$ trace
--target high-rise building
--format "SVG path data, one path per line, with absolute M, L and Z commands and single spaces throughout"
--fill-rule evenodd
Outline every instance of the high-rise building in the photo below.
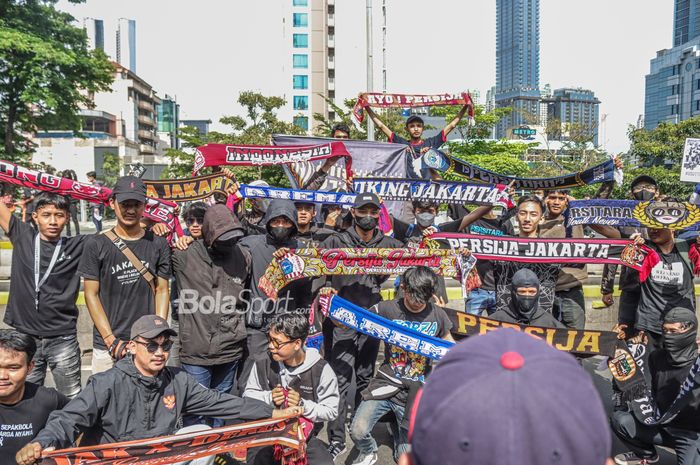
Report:
M 696 37 L 700 36 L 700 0 L 675 0 L 674 17 L 674 29 L 673 46 L 676 47 L 688 42 Z
M 83 26 L 87 34 L 89 47 L 92 49 L 96 49 L 105 50 L 104 29 L 104 21 L 100 19 L 90 18 L 84 18 L 83 22 Z
M 210 124 L 211 124 L 213 120 L 207 119 L 205 120 L 180 120 L 181 126 L 189 126 L 195 128 L 200 135 L 205 135 L 209 133 Z
M 553 139 L 564 140 L 569 140 L 573 132 L 590 137 L 594 146 L 598 146 L 600 103 L 593 91 L 580 88 L 563 88 L 554 90 L 550 98 L 543 99 L 542 103 L 548 105 L 547 120 L 554 120 L 561 123 L 561 130 L 557 131 L 558 135 Z
M 119 18 L 116 34 L 116 61 L 136 74 L 136 24 L 135 20 L 123 18 Z
M 108 24 L 114 33 L 105 36 L 105 21 L 101 19 L 89 18 L 83 18 L 83 26 L 88 37 L 88 41 L 90 49 L 101 49 L 114 61 L 133 72 L 136 73 L 136 21 L 125 18 L 119 18 L 116 23 L 112 22 Z
M 496 88 L 495 101 L 497 107 L 511 107 L 513 110 L 510 116 L 504 117 L 497 126 L 496 131 L 497 137 L 506 137 L 510 129 L 525 124 L 536 124 L 540 110 L 539 69 L 539 0 L 497 0 Z
M 283 67 L 289 78 L 289 86 L 291 98 L 287 97 L 287 104 L 282 113 L 291 116 L 294 124 L 306 130 L 310 130 L 314 127 L 313 114 L 317 112 L 332 120 L 335 116 L 323 96 L 327 97 L 332 101 L 335 97 L 335 0 L 282 0 L 288 4 L 284 11 L 285 34 L 284 39 L 290 52 Z
M 168 148 L 172 148 L 179 149 L 178 129 L 180 125 L 179 122 L 179 116 L 180 106 L 174 98 L 166 94 L 156 106 L 157 122 L 157 131 L 160 138 L 165 141 Z

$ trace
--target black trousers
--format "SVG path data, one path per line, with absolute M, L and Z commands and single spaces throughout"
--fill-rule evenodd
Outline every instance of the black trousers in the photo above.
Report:
M 328 451 L 326 445 L 316 437 L 311 437 L 306 444 L 307 460 L 308 465 L 334 465 L 332 457 Z M 274 447 L 270 446 L 257 449 L 251 449 L 248 453 L 246 463 L 254 465 L 264 465 L 279 464 L 280 462 L 275 460 L 273 456 L 274 452 Z
M 636 420 L 630 412 L 615 411 L 611 418 L 611 426 L 613 431 L 624 444 L 640 458 L 648 458 L 657 455 L 656 445 L 661 445 L 675 449 L 678 465 L 700 465 L 700 432 L 693 431 L 664 426 L 646 426 Z

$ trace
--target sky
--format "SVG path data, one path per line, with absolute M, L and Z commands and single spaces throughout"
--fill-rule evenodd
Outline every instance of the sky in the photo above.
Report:
M 113 34 L 117 18 L 123 17 L 136 20 L 137 36 L 137 74 L 152 85 L 160 95 L 175 95 L 181 107 L 181 119 L 213 119 L 213 129 L 224 129 L 218 122 L 219 117 L 242 113 L 236 99 L 241 90 L 255 90 L 270 95 L 282 95 L 290 91 L 278 80 L 285 53 L 281 47 L 283 2 L 292 0 L 200 0 L 193 2 L 178 0 L 92 0 L 76 5 L 63 0 L 57 5 L 77 18 L 91 17 L 105 20 L 105 35 Z M 600 129 L 600 143 L 610 152 L 617 153 L 628 149 L 627 129 L 644 112 L 644 78 L 657 51 L 672 46 L 673 0 L 540 0 L 540 85 L 550 84 L 552 88 L 581 87 L 592 89 L 601 101 L 601 116 L 607 115 Z M 425 93 L 456 92 L 468 89 L 480 90 L 482 104 L 488 89 L 495 84 L 496 1 L 492 0 L 387 0 L 387 91 L 395 93 Z M 336 0 L 336 99 L 349 98 L 366 89 L 365 28 L 365 0 Z M 381 0 L 374 0 L 375 90 L 381 89 L 381 36 L 379 32 Z

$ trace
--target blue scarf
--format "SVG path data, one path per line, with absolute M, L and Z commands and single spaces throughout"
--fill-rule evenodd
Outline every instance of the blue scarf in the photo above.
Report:
M 688 202 L 640 201 L 632 200 L 613 200 L 593 199 L 593 200 L 571 201 L 565 213 L 567 227 L 578 225 L 593 224 L 614 226 L 661 228 L 678 230 L 696 228 L 700 222 L 700 207 Z

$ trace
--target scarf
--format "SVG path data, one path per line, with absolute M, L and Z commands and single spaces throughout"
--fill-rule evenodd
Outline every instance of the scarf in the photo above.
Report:
M 424 239 L 424 246 L 431 248 L 450 248 L 454 249 L 466 247 L 480 260 L 490 260 L 535 263 L 588 263 L 621 264 L 639 271 L 641 281 L 645 281 L 652 269 L 659 261 L 658 254 L 646 246 L 635 245 L 633 241 L 625 240 L 568 238 L 564 239 L 537 239 L 514 237 L 503 237 L 448 233 L 438 233 Z
M 321 160 L 337 157 L 345 157 L 345 163 L 348 177 L 351 177 L 351 158 L 342 142 L 334 141 L 319 145 L 307 146 L 289 146 L 285 147 L 269 146 L 244 146 L 220 144 L 206 144 L 196 149 L 193 174 L 197 174 L 204 167 L 225 165 L 242 166 L 276 165 Z
M 405 350 L 434 360 L 440 360 L 455 343 L 427 335 L 382 317 L 335 295 L 322 294 L 320 298 L 320 304 L 323 313 L 332 319 L 354 330 Z
M 44 453 L 39 465 L 115 465 L 125 463 L 137 463 L 141 465 L 164 465 L 225 452 L 231 452 L 237 460 L 245 460 L 246 453 L 249 448 L 273 445 L 283 445 L 284 457 L 294 458 L 305 452 L 305 443 L 299 423 L 299 419 L 294 417 L 275 419 L 268 419 L 202 431 L 133 441 L 67 449 Z
M 259 281 L 258 286 L 270 299 L 276 299 L 278 291 L 295 280 L 330 275 L 378 275 L 401 274 L 409 268 L 417 266 L 427 266 L 440 276 L 454 277 L 458 275 L 458 267 L 455 253 L 449 250 L 408 249 L 366 248 L 313 249 L 292 250 L 280 259 L 274 258 Z
M 416 95 L 410 94 L 363 93 L 359 95 L 358 99 L 352 110 L 352 120 L 357 125 L 363 122 L 365 113 L 364 109 L 368 107 L 385 108 L 409 108 L 435 106 L 456 105 L 469 105 L 468 114 L 473 126 L 474 106 L 470 93 L 465 92 L 458 94 Z
M 571 201 L 566 210 L 565 215 L 567 227 L 586 224 L 597 224 L 613 226 L 646 227 L 659 229 L 663 228 L 677 230 L 687 229 L 700 224 L 700 206 L 687 202 L 669 202 L 626 200 L 609 200 L 593 199 L 594 200 Z
M 0 181 L 33 189 L 50 192 L 60 195 L 99 204 L 108 205 L 113 191 L 106 187 L 76 181 L 44 172 L 33 170 L 8 162 L 0 160 Z M 166 224 L 171 232 L 175 232 L 179 235 L 184 234 L 174 210 L 177 204 L 157 198 L 147 198 L 144 215 L 149 219 Z
M 621 182 L 621 171 L 615 169 L 614 160 L 609 160 L 603 163 L 583 171 L 552 178 L 520 178 L 498 174 L 436 150 L 432 150 L 423 155 L 423 160 L 426 166 L 442 172 L 447 172 L 470 179 L 474 179 L 490 184 L 499 184 L 508 185 L 512 182 L 515 189 L 559 189 L 617 180 Z
M 226 189 L 233 185 L 232 181 L 220 173 L 213 174 L 186 179 L 160 180 L 144 180 L 147 190 L 147 196 L 177 202 L 181 202 L 205 199 L 216 193 L 227 195 Z

